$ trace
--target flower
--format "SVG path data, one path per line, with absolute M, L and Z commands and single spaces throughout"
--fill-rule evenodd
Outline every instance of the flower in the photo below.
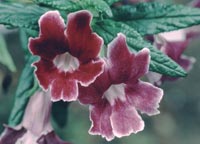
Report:
M 0 144 L 17 144 L 21 143 L 26 144 L 69 144 L 69 143 L 62 141 L 54 132 L 52 127 L 50 123 L 50 117 L 51 107 L 52 103 L 49 96 L 50 92 L 37 91 L 30 99 L 25 112 L 22 122 L 18 126 L 14 127 L 5 126 L 5 128 L 4 132 L 0 138 Z
M 96 81 L 87 87 L 79 86 L 79 95 L 78 100 L 83 104 L 90 104 L 90 118 L 92 122 L 92 125 L 89 131 L 90 134 L 96 134 L 101 135 L 107 139 L 108 141 L 112 140 L 115 136 L 120 138 L 121 137 L 130 135 L 132 133 L 136 133 L 144 129 L 144 123 L 137 111 L 138 109 L 141 113 L 145 113 L 149 115 L 154 115 L 160 112 L 156 109 L 159 107 L 159 103 L 162 97 L 163 93 L 161 89 L 156 87 L 149 83 L 139 80 L 139 78 L 145 74 L 148 70 L 150 58 L 149 54 L 149 50 L 145 48 L 136 55 L 132 54 L 128 49 L 125 38 L 124 34 L 118 34 L 117 38 L 114 39 L 108 46 L 108 58 L 105 59 L 104 71 L 96 80 Z
M 155 36 L 154 37 L 154 45 L 161 51 L 172 59 L 180 65 L 184 70 L 189 71 L 192 69 L 193 64 L 195 61 L 196 60 L 192 57 L 189 57 L 182 54 L 186 48 L 187 48 L 190 41 L 190 37 L 189 39 L 187 33 L 186 29 L 182 29 L 182 30 L 173 31 L 171 32 L 161 33 Z M 150 82 L 157 85 L 161 85 L 163 82 L 167 80 L 172 81 L 176 80 L 177 78 L 162 75 L 157 73 L 151 72 L 146 76 L 149 78 Z
M 45 91 L 50 90 L 52 96 L 52 100 L 55 101 L 61 100 L 68 101 L 72 101 L 77 99 L 78 93 L 78 83 L 83 86 L 87 86 L 91 83 L 102 73 L 103 69 L 103 62 L 98 56 L 101 47 L 103 43 L 103 40 L 97 34 L 93 33 L 90 27 L 91 17 L 92 19 L 91 13 L 85 10 L 84 10 L 73 13 L 70 13 L 67 18 L 68 22 L 66 28 L 64 22 L 58 11 L 50 11 L 41 16 L 39 21 L 40 31 L 39 37 L 35 38 L 31 38 L 29 41 L 29 48 L 32 54 L 40 56 L 40 60 L 33 64 L 36 68 L 35 73 L 40 85 Z

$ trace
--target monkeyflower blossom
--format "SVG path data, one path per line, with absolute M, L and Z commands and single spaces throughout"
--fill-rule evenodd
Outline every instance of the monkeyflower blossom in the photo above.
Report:
M 92 125 L 89 131 L 90 134 L 96 134 L 106 138 L 108 141 L 112 140 L 115 136 L 120 138 L 121 137 L 130 135 L 132 133 L 136 133 L 144 129 L 144 123 L 137 111 L 138 110 L 142 113 L 150 115 L 154 115 L 159 113 L 158 109 L 163 93 L 161 89 L 156 87 L 149 83 L 139 80 L 139 78 L 148 72 L 149 65 L 150 59 L 149 51 L 146 47 L 140 51 L 136 55 L 131 53 L 128 49 L 126 44 L 126 40 L 124 35 L 120 33 L 108 46 L 108 51 L 107 58 L 104 59 L 105 64 L 104 67 L 104 71 L 92 84 L 87 87 L 79 86 L 79 95 L 78 100 L 83 104 L 89 104 L 90 110 L 90 120 L 92 121 Z
M 50 94 L 49 92 L 37 91 L 30 99 L 25 112 L 22 122 L 18 126 L 14 127 L 5 126 L 5 130 L 0 138 L 0 144 L 69 144 L 69 143 L 62 141 L 54 132 L 50 122 L 50 115 L 52 103 L 50 99 Z
M 102 60 L 98 57 L 103 41 L 97 34 L 93 33 L 90 27 L 92 17 L 91 12 L 84 10 L 68 14 L 67 22 L 66 26 L 58 11 L 50 11 L 41 16 L 39 20 L 39 24 L 40 30 L 39 37 L 35 38 L 31 38 L 29 41 L 29 48 L 32 54 L 35 55 L 40 56 L 40 60 L 33 64 L 36 68 L 35 73 L 40 85 L 45 91 L 49 90 L 51 93 L 53 102 L 54 101 L 62 100 L 67 101 L 73 101 L 77 99 L 78 95 L 78 83 L 82 86 L 87 86 L 93 82 L 103 71 L 103 64 Z
M 183 30 L 180 30 L 169 32 L 159 34 L 155 36 L 154 37 L 154 45 L 161 51 L 172 59 L 176 62 L 187 72 L 191 70 L 194 62 L 195 62 L 195 59 L 192 57 L 190 57 L 183 55 L 183 53 L 188 46 L 190 39 L 187 34 L 187 32 L 185 29 L 181 29 Z M 157 85 L 161 85 L 164 81 L 168 80 L 169 81 L 173 81 L 177 79 L 177 78 L 166 76 L 157 73 L 151 72 L 146 76 L 149 78 L 150 82 L 155 84 Z

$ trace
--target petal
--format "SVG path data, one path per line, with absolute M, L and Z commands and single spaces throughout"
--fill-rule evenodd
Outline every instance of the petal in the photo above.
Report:
M 58 11 L 50 11 L 41 16 L 41 17 L 39 21 L 40 32 L 39 37 L 35 38 L 30 38 L 29 43 L 29 48 L 32 53 L 32 54 L 40 56 L 45 59 L 52 59 L 57 55 L 66 52 L 68 47 L 65 39 L 64 32 L 65 26 L 64 21 L 60 15 Z
M 187 71 L 187 72 L 191 70 L 193 66 L 193 65 L 195 62 L 196 61 L 194 57 L 190 57 L 183 55 L 182 54 L 180 58 L 177 62 L 178 64 L 183 67 L 183 69 Z
M 72 76 L 73 79 L 77 79 L 79 81 L 82 86 L 87 86 L 96 80 L 96 79 L 103 71 L 103 63 L 104 65 L 103 61 L 99 60 L 97 61 L 92 61 L 86 64 L 81 64 L 77 71 L 74 72 Z
M 58 69 L 54 66 L 53 62 L 43 59 L 38 60 L 40 61 L 34 63 L 33 66 L 35 66 L 36 70 L 35 69 L 35 74 L 38 80 L 41 87 L 42 87 L 46 92 L 48 88 L 51 83 L 56 79 L 57 75 L 59 75 Z
M 112 109 L 111 122 L 111 123 L 113 130 L 114 135 L 120 138 L 124 136 L 128 136 L 132 133 L 136 133 L 143 130 L 144 128 L 144 123 L 143 121 L 133 106 L 132 106 L 126 102 L 125 103 L 118 101 L 117 101 L 113 107 Z
M 86 104 L 94 104 L 99 102 L 102 98 L 103 93 L 99 92 L 97 88 L 93 85 L 92 84 L 87 87 L 79 86 L 79 93 L 78 100 L 81 102 L 79 103 Z
M 62 141 L 54 132 L 54 131 L 51 132 L 45 135 L 42 135 L 37 141 L 38 144 L 70 144 L 70 143 Z
M 108 67 L 111 79 L 113 80 L 113 83 L 120 83 L 128 80 L 129 79 L 132 68 L 132 67 L 134 56 L 128 49 L 126 42 L 126 39 L 124 35 L 120 33 L 108 46 Z
M 87 62 L 97 57 L 100 51 L 101 45 L 102 47 L 103 41 L 101 37 L 100 37 L 96 34 L 92 32 L 90 25 L 91 20 L 92 16 L 90 12 L 85 10 L 83 10 L 81 11 L 69 14 L 68 16 L 68 20 L 66 34 L 68 40 L 70 51 L 71 54 L 76 57 L 82 62 Z
M 143 113 L 145 113 L 151 116 L 151 115 L 155 115 L 159 113 L 158 109 L 160 101 L 161 101 L 163 94 L 163 90 L 154 86 L 151 84 L 146 82 L 138 81 L 135 85 L 131 84 L 132 83 L 127 84 L 126 92 L 127 96 L 127 98 L 131 104 L 132 103 L 135 107 L 135 108 L 139 110 Z
M 46 92 L 42 91 L 36 91 L 33 96 L 32 95 L 28 103 L 24 114 L 22 123 L 23 127 L 27 129 L 31 134 L 29 135 L 33 135 L 38 136 L 43 132 L 51 131 L 52 129 L 50 122 L 50 114 L 52 103 L 50 99 L 51 96 L 49 91 Z
M 4 124 L 5 129 L 0 138 L 0 144 L 15 144 L 16 141 L 26 133 L 26 129 L 24 128 L 22 128 L 18 130 L 5 125 Z
M 183 41 L 177 42 L 166 42 L 166 44 L 167 45 L 163 46 L 164 47 L 160 50 L 175 61 L 177 61 L 180 57 L 186 48 L 187 48 L 188 44 L 189 41 L 187 40 Z
M 135 80 L 139 79 L 139 78 L 147 73 L 149 69 L 150 58 L 150 54 L 149 54 L 150 52 L 148 48 L 143 48 L 142 50 L 137 53 L 137 55 L 135 55 L 134 62 L 133 62 L 131 74 L 130 79 Z
M 90 134 L 95 135 L 101 135 L 104 139 L 104 137 L 109 141 L 113 139 L 114 137 L 112 130 L 111 123 L 110 124 L 111 107 L 107 101 L 106 100 L 102 100 L 101 102 L 95 105 L 90 106 L 90 120 L 92 121 L 92 125 L 89 131 Z
M 105 91 L 109 88 L 111 84 L 110 79 L 108 72 L 108 70 L 104 68 L 104 72 L 99 76 L 97 78 L 93 83 L 86 87 L 84 87 L 80 85 L 79 86 L 79 98 L 78 96 L 79 101 L 83 104 L 94 104 L 100 102 L 102 98 Z
M 77 99 L 78 95 L 78 90 L 77 81 L 73 79 L 69 78 L 71 77 L 71 74 L 69 73 L 61 72 L 56 68 L 52 62 L 42 59 L 38 62 L 34 63 L 37 69 L 36 69 L 35 73 L 39 82 L 41 87 L 46 91 L 49 89 L 51 93 L 52 97 L 52 100 L 55 101 L 61 100 L 61 99 L 65 101 L 73 101 Z
M 62 76 L 60 77 L 54 81 L 50 87 L 51 87 L 52 99 L 52 101 L 58 101 L 62 99 L 64 101 L 75 101 L 77 99 L 78 95 L 78 88 L 77 81 L 75 80 L 68 80 L 64 78 L 66 77 Z
M 156 85 L 158 86 L 162 84 L 161 80 L 162 76 L 162 74 L 154 72 L 149 71 L 146 75 L 148 79 L 151 84 Z

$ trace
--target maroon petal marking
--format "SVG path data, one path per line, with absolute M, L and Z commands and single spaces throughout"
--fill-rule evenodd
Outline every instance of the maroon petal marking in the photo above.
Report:
M 107 101 L 106 100 L 102 100 L 100 103 L 90 106 L 90 120 L 92 121 L 92 125 L 89 131 L 89 133 L 93 135 L 95 134 L 100 135 L 104 138 L 104 137 L 109 141 L 113 139 L 114 137 L 112 130 L 111 123 L 110 124 L 110 119 L 111 111 L 112 111 L 111 107 Z
M 112 109 L 111 122 L 112 127 L 114 135 L 120 138 L 124 136 L 128 136 L 132 133 L 136 133 L 143 130 L 144 128 L 144 123 L 140 116 L 137 112 L 134 107 L 129 104 L 130 103 L 117 101 L 116 100 L 115 104 Z
M 98 77 L 97 78 L 94 82 L 95 83 L 93 83 L 86 87 L 84 87 L 80 85 L 79 86 L 79 98 L 78 96 L 79 101 L 83 104 L 93 104 L 101 102 L 102 98 L 102 97 L 104 93 L 109 87 L 111 85 L 110 78 L 108 72 L 109 71 L 105 68 L 104 67 L 104 72 Z
M 52 132 L 51 132 L 46 135 L 42 135 L 37 141 L 38 144 L 70 144 L 70 143 L 62 141 L 54 132 L 53 130 Z
M 129 79 L 132 67 L 134 56 L 128 49 L 126 42 L 126 39 L 124 35 L 120 33 L 108 46 L 108 67 L 111 79 L 112 79 L 114 83 L 119 83 L 127 81 Z
M 79 95 L 78 100 L 79 98 L 80 103 L 85 104 L 94 104 L 99 102 L 102 98 L 103 93 L 99 92 L 97 88 L 92 84 L 87 87 L 79 86 Z
M 51 60 L 57 55 L 66 52 L 67 48 L 68 47 L 65 39 L 64 32 L 65 26 L 64 21 L 61 17 L 58 11 L 50 11 L 46 13 L 40 18 L 39 23 L 40 30 L 39 37 L 35 38 L 30 38 L 29 43 L 29 48 L 32 53 L 32 54 L 40 56 L 44 59 L 51 59 Z
M 0 144 L 15 144 L 17 140 L 23 136 L 26 132 L 27 130 L 24 128 L 22 128 L 18 130 L 5 125 L 4 124 L 5 129 L 1 137 L 0 138 Z
M 163 95 L 163 90 L 159 88 L 152 85 L 152 84 L 145 82 L 139 81 L 135 84 L 128 84 L 126 89 L 127 99 L 128 99 L 130 103 L 132 103 L 135 108 L 139 110 L 143 113 L 145 113 L 149 115 L 149 116 L 159 114 L 158 107 Z
M 88 63 L 80 65 L 79 69 L 73 73 L 72 78 L 78 80 L 81 85 L 83 86 L 87 86 L 96 80 L 96 79 L 103 71 L 103 66 L 104 64 L 102 60 L 97 60 L 99 61 L 92 61 Z
M 66 34 L 68 40 L 70 52 L 73 56 L 77 57 L 80 61 L 84 63 L 89 61 L 97 57 L 100 51 L 101 45 L 102 47 L 103 42 L 102 38 L 97 35 L 98 34 L 93 33 L 90 27 L 90 23 L 92 18 L 91 12 L 90 14 L 88 11 L 83 10 L 81 11 L 69 14 L 68 16 L 68 20 Z

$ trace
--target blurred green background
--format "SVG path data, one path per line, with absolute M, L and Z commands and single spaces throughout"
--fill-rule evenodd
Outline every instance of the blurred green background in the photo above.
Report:
M 58 135 L 62 138 L 75 144 L 200 144 L 200 37 L 192 40 L 188 48 L 185 52 L 186 55 L 196 57 L 196 62 L 193 68 L 187 77 L 179 80 L 175 82 L 166 82 L 162 87 L 165 93 L 164 97 L 160 105 L 160 110 L 161 114 L 151 117 L 145 116 L 147 115 L 142 115 L 146 125 L 144 131 L 137 134 L 132 134 L 131 136 L 118 139 L 117 138 L 111 142 L 107 142 L 99 136 L 92 136 L 88 134 L 88 130 L 90 127 L 90 123 L 88 115 L 88 107 L 81 105 L 75 102 L 70 105 L 68 111 L 68 123 L 64 128 L 60 129 L 54 124 L 56 130 Z M 19 34 L 18 30 L 8 30 L 0 25 L 0 33 L 4 36 L 9 51 L 17 68 L 17 72 L 12 73 L 4 66 L 0 64 L 0 133 L 3 129 L 2 124 L 6 124 L 13 105 L 14 99 L 14 95 L 18 81 L 20 75 L 25 63 L 24 64 L 23 52 L 21 48 Z M 187 0 L 178 0 L 174 3 L 185 3 L 190 2 Z M 11 83 L 8 82 L 12 79 Z M 165 2 L 167 1 L 161 0 Z

